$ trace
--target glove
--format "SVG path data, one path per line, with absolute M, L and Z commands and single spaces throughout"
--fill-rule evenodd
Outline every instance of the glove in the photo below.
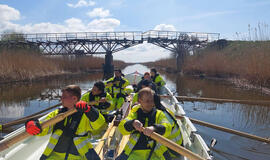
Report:
M 32 135 L 34 135 L 38 134 L 42 132 L 42 129 L 38 120 L 29 120 L 31 121 L 27 121 L 25 124 L 26 132 Z
M 91 107 L 92 106 L 89 106 L 86 102 L 82 101 L 78 101 L 80 102 L 77 102 L 75 106 L 77 110 L 77 111 L 86 113 L 90 111 Z

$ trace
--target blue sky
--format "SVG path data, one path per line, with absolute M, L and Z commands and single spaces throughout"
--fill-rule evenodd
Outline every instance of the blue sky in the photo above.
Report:
M 0 0 L 0 32 L 13 31 L 28 33 L 45 32 L 73 32 L 82 31 L 86 32 L 95 31 L 145 31 L 153 29 L 162 30 L 193 31 L 191 32 L 216 32 L 221 34 L 221 38 L 234 39 L 243 39 L 247 37 L 249 23 L 253 32 L 256 26 L 257 30 L 259 22 L 262 29 L 270 36 L 268 25 L 270 25 L 270 0 L 228 0 L 224 1 L 216 0 L 188 0 L 98 0 L 20 0 Z M 168 56 L 170 52 L 148 44 L 143 44 L 132 49 L 119 52 L 115 56 L 116 59 L 122 59 L 128 61 L 134 61 L 134 59 L 128 58 L 132 53 L 141 53 L 150 52 L 148 57 L 144 54 L 146 60 L 153 60 L 153 56 L 152 51 L 156 54 L 154 59 Z M 238 37 L 236 32 L 240 33 Z

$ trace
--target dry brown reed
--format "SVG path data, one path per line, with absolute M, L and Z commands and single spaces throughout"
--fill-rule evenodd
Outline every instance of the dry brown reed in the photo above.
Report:
M 58 75 L 70 73 L 74 73 L 87 72 L 95 70 L 101 70 L 104 62 L 104 58 L 97 57 L 91 56 L 83 56 L 79 57 L 65 56 L 67 57 L 61 56 L 55 57 L 49 56 L 45 57 L 38 53 L 33 53 L 26 51 L 21 50 L 17 51 L 0 51 L 0 82 L 16 81 L 25 80 L 31 80 L 42 77 L 46 77 L 54 75 Z M 125 63 L 121 61 L 115 61 L 115 67 L 121 67 L 125 65 Z
M 162 59 L 154 62 L 150 62 L 144 63 L 149 66 L 154 66 L 160 68 L 166 68 L 167 71 L 176 71 L 177 68 L 176 63 L 176 59 L 172 58 L 168 58 L 166 59 Z
M 216 47 L 210 47 L 195 53 L 194 55 L 190 55 L 185 58 L 183 66 L 183 72 L 186 74 L 199 75 L 203 75 L 211 77 L 224 78 L 234 78 L 247 80 L 249 83 L 257 85 L 269 87 L 270 85 L 270 41 L 230 41 L 227 47 L 220 49 Z M 176 58 L 170 58 L 148 63 L 146 65 L 158 67 L 163 68 L 168 68 L 174 70 L 177 68 L 176 63 Z
M 206 50 L 202 52 L 197 55 L 187 57 L 183 67 L 184 72 L 190 74 L 204 74 L 208 76 L 223 77 L 234 77 L 246 79 L 251 82 L 263 86 L 270 84 L 270 47 L 269 42 L 241 42 L 232 42 L 229 46 L 222 50 L 214 49 Z

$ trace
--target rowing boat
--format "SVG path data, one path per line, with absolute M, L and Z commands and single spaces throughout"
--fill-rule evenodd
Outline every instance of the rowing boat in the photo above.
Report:
M 180 120 L 177 121 L 181 129 L 184 141 L 184 147 L 189 150 L 197 154 L 206 159 L 213 159 L 209 154 L 210 151 L 206 144 L 202 138 L 198 133 L 195 127 L 189 119 L 189 118 L 184 116 L 186 115 L 182 107 L 171 91 L 166 86 L 162 89 L 164 93 L 171 96 L 171 98 L 162 98 L 161 103 L 166 107 L 173 111 L 176 115 L 180 115 L 185 117 Z M 34 160 L 39 159 L 46 147 L 48 143 L 50 135 L 39 137 L 41 136 L 32 136 L 25 139 L 19 142 L 5 150 L 0 152 L 0 160 L 16 160 L 21 159 Z M 128 140 L 128 136 L 122 137 L 114 123 L 110 123 L 107 129 L 101 139 L 94 138 L 90 140 L 101 159 L 113 159 L 123 151 L 124 147 Z M 135 72 L 125 76 L 132 84 L 136 84 L 141 80 L 142 74 Z M 8 140 L 25 131 L 25 127 L 22 127 L 3 137 L 4 139 L 0 141 L 0 144 Z M 128 100 L 123 106 L 124 113 L 123 117 L 127 114 L 128 108 L 130 104 Z M 46 116 L 44 116 L 39 119 L 44 120 Z M 185 156 L 180 159 L 187 159 Z
M 198 133 L 197 129 L 196 128 L 193 124 L 188 117 L 185 116 L 185 112 L 183 108 L 177 99 L 168 87 L 164 86 L 162 89 L 162 94 L 167 95 L 169 96 L 165 98 L 161 98 L 161 103 L 167 108 L 174 112 L 175 115 L 180 115 L 184 117 L 181 120 L 177 120 L 182 132 L 183 138 L 184 147 L 192 152 L 197 154 L 203 158 L 207 159 L 211 159 L 213 158 L 210 154 L 210 150 L 203 139 Z M 126 77 L 130 82 L 134 82 L 138 83 L 141 80 L 142 74 L 138 73 L 139 72 L 136 72 L 126 75 Z

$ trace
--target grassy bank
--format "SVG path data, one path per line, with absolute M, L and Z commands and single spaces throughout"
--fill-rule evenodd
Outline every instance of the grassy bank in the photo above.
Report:
M 13 81 L 32 80 L 39 78 L 52 76 L 66 74 L 72 74 L 77 73 L 90 72 L 94 70 L 102 70 L 102 64 L 104 63 L 104 59 L 102 58 L 90 56 L 75 57 L 51 56 L 46 57 L 34 52 L 20 50 L 18 51 L 0 51 L 0 83 Z M 125 65 L 125 63 L 121 61 L 114 61 L 114 65 L 117 67 L 121 67 Z
M 251 84 L 262 86 L 270 86 L 270 42 L 268 41 L 261 42 L 241 41 L 229 41 L 226 46 L 221 49 L 215 43 L 211 44 L 206 48 L 197 52 L 193 55 L 187 56 L 184 62 L 183 69 L 184 74 L 198 75 L 202 75 L 210 77 L 227 78 L 233 78 L 240 79 Z M 175 58 L 170 58 L 172 59 L 161 60 L 151 65 L 162 67 L 168 67 L 172 70 L 176 70 L 176 62 Z

